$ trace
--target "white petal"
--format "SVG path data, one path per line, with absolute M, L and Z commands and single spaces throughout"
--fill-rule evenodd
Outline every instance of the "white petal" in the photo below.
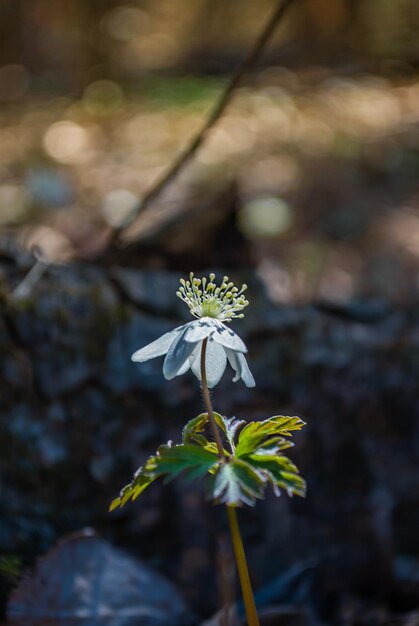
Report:
M 235 377 L 234 375 L 233 382 L 237 382 L 240 379 L 241 375 L 241 364 L 238 358 L 238 356 L 234 351 L 227 348 L 225 350 L 230 365 L 235 372 Z
M 189 342 L 196 343 L 206 338 L 217 329 L 216 320 L 211 318 L 205 317 L 193 321 L 187 324 L 188 328 L 185 334 L 185 340 Z
M 178 376 L 182 375 L 187 372 L 190 368 L 191 365 L 190 364 L 189 358 L 188 358 L 180 369 L 178 370 L 177 375 Z
M 194 349 L 189 357 L 189 362 L 191 368 L 193 366 L 192 365 L 196 360 L 200 362 L 201 350 L 201 343 L 199 343 L 195 345 Z M 195 375 L 201 380 L 200 373 L 200 369 L 199 371 L 199 375 L 193 370 Z
M 218 343 L 232 350 L 245 353 L 247 350 L 246 346 L 240 337 L 230 328 L 218 320 L 214 320 L 216 324 L 216 326 L 212 335 L 213 339 Z
M 208 387 L 213 388 L 220 380 L 225 370 L 227 362 L 227 358 L 223 347 L 215 342 L 210 340 L 207 344 L 205 364 L 206 366 L 206 374 Z M 201 379 L 201 354 L 202 344 L 199 344 L 195 349 L 193 353 L 193 358 L 191 358 L 191 369 L 200 381 Z
M 241 364 L 241 377 L 243 381 L 247 387 L 254 387 L 256 384 L 253 376 L 251 372 L 246 359 L 243 354 L 239 353 L 238 352 L 237 356 Z
M 139 362 L 143 362 L 156 357 L 165 355 L 183 327 L 178 327 L 173 330 L 166 333 L 154 341 L 142 348 L 136 351 L 131 357 L 132 361 Z
M 243 354 L 235 352 L 226 348 L 226 352 L 228 360 L 231 366 L 236 373 L 235 377 L 233 378 L 233 382 L 237 382 L 241 378 L 247 387 L 255 387 L 255 381 L 251 372 L 248 366 L 246 359 Z
M 186 325 L 181 334 L 175 340 L 170 347 L 163 364 L 163 371 L 164 377 L 168 380 L 170 380 L 179 374 L 188 358 L 192 352 L 196 344 L 185 341 L 184 337 L 188 329 Z

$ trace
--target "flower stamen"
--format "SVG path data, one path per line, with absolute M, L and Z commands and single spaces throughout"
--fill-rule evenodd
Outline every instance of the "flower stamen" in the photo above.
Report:
M 194 273 L 190 273 L 189 280 L 180 279 L 181 284 L 176 294 L 180 298 L 186 303 L 189 308 L 192 315 L 197 318 L 210 317 L 225 322 L 227 322 L 234 318 L 241 318 L 245 316 L 241 312 L 249 303 L 243 295 L 247 288 L 247 285 L 243 284 L 240 290 L 230 280 L 228 276 L 224 276 L 220 287 L 215 284 L 215 274 L 211 273 L 208 278 L 204 277 L 202 279 L 194 277 Z

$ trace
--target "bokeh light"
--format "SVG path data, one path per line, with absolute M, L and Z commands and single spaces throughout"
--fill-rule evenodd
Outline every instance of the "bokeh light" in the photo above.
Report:
M 0 185 L 0 225 L 6 225 L 20 222 L 26 217 L 30 206 L 30 197 L 24 188 L 20 185 L 7 183 L 7 184 Z
M 265 237 L 276 237 L 285 233 L 290 229 L 293 220 L 292 211 L 289 205 L 283 199 L 272 197 L 266 197 L 264 198 L 256 198 L 244 204 L 238 216 L 238 223 L 240 228 L 246 236 L 250 238 Z
M 85 90 L 83 97 L 84 108 L 93 116 L 107 116 L 116 112 L 121 106 L 124 99 L 124 95 L 120 86 L 114 82 L 109 80 L 98 80 L 98 81 L 91 83 Z
M 102 212 L 107 222 L 112 226 L 117 227 L 122 225 L 132 214 L 139 202 L 139 198 L 132 192 L 126 189 L 116 189 L 116 190 L 109 192 L 103 200 L 102 208 Z
M 59 121 L 51 125 L 47 130 L 44 136 L 43 144 L 46 151 L 54 160 L 64 163 L 78 163 L 83 162 L 88 158 L 86 153 L 90 147 L 89 136 L 87 130 L 78 124 L 70 121 Z

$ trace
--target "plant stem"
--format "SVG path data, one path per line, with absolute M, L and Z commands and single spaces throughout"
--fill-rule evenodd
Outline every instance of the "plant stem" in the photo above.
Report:
M 259 626 L 259 621 L 255 604 L 244 548 L 235 508 L 231 506 L 226 506 L 227 510 L 230 529 L 234 550 L 244 602 L 248 626 Z
M 226 462 L 226 459 L 220 433 L 215 420 L 207 382 L 206 371 L 206 353 L 208 338 L 203 339 L 201 351 L 201 374 L 202 388 L 204 399 L 208 414 L 209 420 L 218 450 L 219 456 L 222 462 Z
M 255 604 L 245 553 L 237 518 L 235 508 L 227 505 L 227 511 L 230 530 L 234 551 L 242 592 L 245 608 L 248 626 L 260 626 Z M 209 420 L 218 449 L 220 459 L 223 463 L 227 462 L 219 430 L 215 420 L 206 375 L 206 353 L 208 338 L 203 340 L 201 352 L 201 373 L 202 389 Z

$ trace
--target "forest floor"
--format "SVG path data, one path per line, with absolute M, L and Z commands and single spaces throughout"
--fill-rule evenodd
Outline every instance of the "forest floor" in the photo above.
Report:
M 339 75 L 320 68 L 298 73 L 278 68 L 267 69 L 248 86 L 240 88 L 223 118 L 212 130 L 204 146 L 163 197 L 157 200 L 156 209 L 165 208 L 167 214 L 181 210 L 184 205 L 198 204 L 219 188 L 234 183 L 237 196 L 236 226 L 251 245 L 254 264 L 271 285 L 272 297 L 280 302 L 333 298 L 342 301 L 355 297 L 376 297 L 398 302 L 408 300 L 417 291 L 419 263 L 419 83 L 415 77 L 391 78 L 369 74 Z M 119 85 L 111 81 L 97 81 L 88 86 L 81 98 L 32 95 L 28 100 L 0 111 L 0 226 L 4 234 L 16 236 L 25 247 L 41 247 L 48 259 L 63 261 L 79 256 L 87 256 L 103 245 L 103 230 L 122 221 L 198 130 L 225 85 L 221 78 L 173 78 L 145 80 L 140 87 Z M 128 236 L 137 237 L 151 225 L 145 220 Z

